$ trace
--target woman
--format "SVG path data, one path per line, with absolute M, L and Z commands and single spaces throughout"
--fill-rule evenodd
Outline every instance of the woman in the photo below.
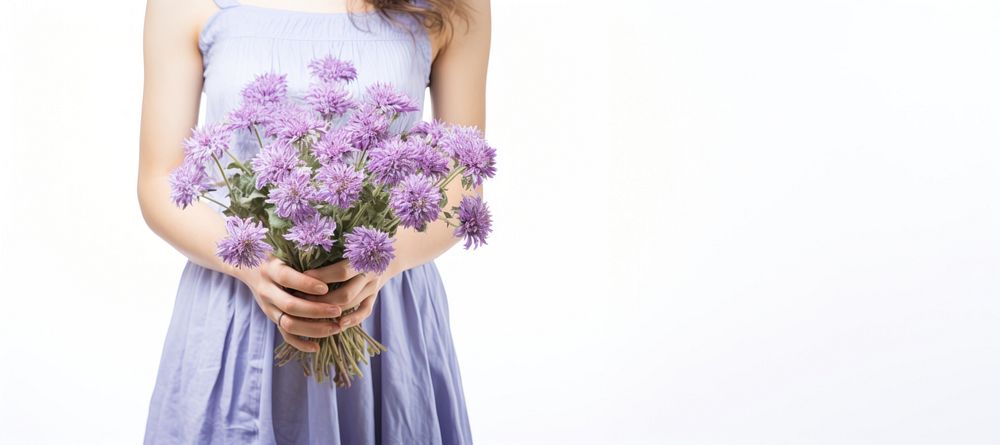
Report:
M 181 279 L 149 410 L 144 443 L 213 444 L 217 443 L 260 444 L 398 444 L 471 443 L 471 437 L 457 361 L 451 338 L 445 292 L 433 260 L 457 242 L 450 229 L 438 221 L 421 234 L 405 228 L 396 234 L 396 258 L 383 275 L 358 274 L 343 262 L 300 274 L 272 256 L 256 270 L 236 269 L 216 257 L 216 243 L 226 234 L 220 211 L 201 202 L 182 211 L 171 203 L 168 175 L 183 159 L 182 141 L 197 121 L 201 92 L 206 96 L 206 122 L 220 121 L 238 103 L 240 88 L 258 73 L 279 72 L 288 75 L 290 96 L 300 96 L 308 85 L 307 63 L 328 54 L 354 63 L 359 77 L 351 86 L 355 95 L 373 81 L 389 82 L 422 105 L 425 88 L 430 87 L 435 119 L 483 128 L 485 121 L 485 81 L 490 39 L 488 0 L 355 0 L 148 0 L 144 34 L 145 81 L 142 110 L 138 194 L 144 218 L 152 230 L 188 257 Z M 324 337 L 358 323 L 388 348 L 351 387 L 339 389 L 304 375 L 298 363 L 274 367 L 273 350 L 284 341 L 303 351 L 315 352 L 319 346 L 308 338 Z M 253 157 L 253 143 L 234 142 L 237 157 Z M 451 203 L 461 199 L 460 185 L 447 190 Z M 360 309 L 333 322 L 325 320 L 354 308 Z M 327 283 L 346 282 L 335 290 Z

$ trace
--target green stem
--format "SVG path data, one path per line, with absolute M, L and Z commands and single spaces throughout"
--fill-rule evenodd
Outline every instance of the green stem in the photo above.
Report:
M 237 166 L 238 168 L 247 173 L 251 173 L 251 171 L 236 157 L 227 149 L 224 149 L 225 153 L 230 157 Z
M 201 197 L 222 207 L 228 209 L 232 210 L 229 206 L 222 203 L 210 197 L 206 194 L 202 194 Z
M 465 172 L 465 167 L 460 166 L 454 170 L 438 184 L 438 187 L 442 188 L 447 186 L 454 178 L 461 174 Z
M 298 251 L 298 254 L 302 269 L 301 271 L 303 271 L 314 268 L 311 266 L 318 248 L 314 247 L 308 251 L 304 252 L 301 250 Z
M 212 153 L 212 158 L 217 166 L 223 179 L 224 179 L 226 184 L 229 191 L 229 195 L 230 199 L 234 199 L 234 192 L 223 167 L 222 167 L 221 163 L 217 157 Z
M 260 149 L 264 149 L 264 145 L 262 139 L 256 126 L 257 125 L 253 125 L 252 127 L 254 135 L 255 135 L 257 140 L 259 144 Z
M 453 225 L 456 226 L 458 225 L 458 222 L 452 222 L 452 220 L 444 216 L 443 211 L 439 217 L 439 220 L 446 222 L 446 223 L 449 227 Z
M 361 216 L 367 208 L 368 206 L 368 202 L 366 202 L 362 204 L 362 205 L 358 210 L 351 222 L 350 227 L 351 228 L 355 227 L 359 222 Z
M 367 150 L 364 150 L 358 158 L 355 167 L 355 171 L 360 170 L 362 166 L 367 159 Z

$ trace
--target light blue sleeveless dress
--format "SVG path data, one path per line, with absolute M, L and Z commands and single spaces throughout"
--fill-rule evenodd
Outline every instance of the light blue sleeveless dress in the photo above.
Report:
M 372 314 L 362 326 L 389 350 L 362 367 L 365 375 L 349 388 L 336 388 L 328 381 L 321 384 L 304 374 L 298 361 L 275 367 L 272 351 L 283 341 L 274 323 L 266 317 L 243 282 L 227 275 L 188 262 L 183 270 L 150 402 L 144 444 L 464 444 L 472 442 L 456 354 L 452 341 L 446 292 L 433 261 L 406 271 L 390 280 L 380 291 Z M 310 81 L 307 64 L 313 59 L 329 54 L 355 63 L 359 77 L 350 87 L 357 98 L 372 81 L 390 82 L 422 105 L 430 73 L 430 44 L 425 30 L 408 17 L 400 17 L 405 27 L 385 21 L 376 13 L 318 13 L 287 11 L 239 4 L 232 0 L 215 0 L 220 8 L 204 25 L 199 42 L 203 58 L 207 122 L 219 121 L 240 102 L 240 89 L 259 72 L 287 73 L 290 95 L 302 97 Z M 249 160 L 257 150 L 256 142 L 247 136 L 235 143 L 236 156 Z M 395 122 L 395 130 L 407 127 L 420 118 L 417 112 Z

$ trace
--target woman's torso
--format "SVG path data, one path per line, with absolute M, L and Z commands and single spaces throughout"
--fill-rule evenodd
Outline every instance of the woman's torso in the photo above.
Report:
M 258 74 L 270 72 L 287 75 L 289 98 L 301 101 L 313 79 L 307 67 L 311 60 L 328 55 L 353 63 L 357 70 L 357 80 L 347 86 L 354 97 L 360 97 L 366 87 L 375 81 L 389 83 L 412 98 L 422 109 L 425 90 L 429 82 L 432 50 L 429 36 L 425 29 L 409 16 L 395 16 L 399 23 L 391 23 L 376 12 L 352 13 L 327 13 L 294 11 L 239 4 L 235 1 L 215 0 L 220 7 L 205 23 L 199 36 L 199 47 L 203 60 L 205 113 L 204 122 L 220 122 L 240 104 L 242 88 Z M 250 159 L 259 149 L 256 139 L 245 131 L 234 138 L 233 154 L 243 159 Z M 402 115 L 391 127 L 397 131 L 407 128 L 421 118 L 421 111 Z

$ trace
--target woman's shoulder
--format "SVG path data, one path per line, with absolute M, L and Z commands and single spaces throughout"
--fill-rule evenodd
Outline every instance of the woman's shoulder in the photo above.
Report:
M 191 43 L 197 45 L 199 35 L 205 25 L 221 8 L 212 0 L 146 0 L 146 14 L 144 27 L 147 33 L 155 37 L 160 34 L 169 34 L 171 38 L 182 37 L 189 38 Z

